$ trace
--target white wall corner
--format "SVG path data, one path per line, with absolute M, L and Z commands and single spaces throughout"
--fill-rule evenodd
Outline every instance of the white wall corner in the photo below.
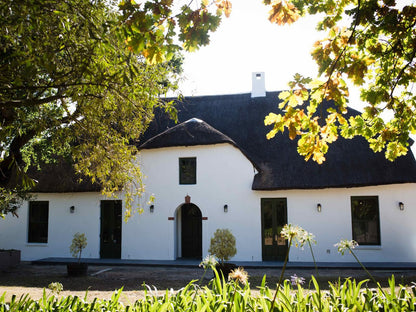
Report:
M 266 95 L 265 82 L 265 73 L 263 72 L 253 72 L 252 75 L 252 91 L 251 96 L 252 98 L 257 97 L 265 97 Z

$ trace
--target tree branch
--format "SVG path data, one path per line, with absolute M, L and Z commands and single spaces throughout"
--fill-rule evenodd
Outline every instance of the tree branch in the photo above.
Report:
M 81 114 L 80 110 L 76 110 L 73 114 L 64 117 L 51 124 L 47 124 L 39 125 L 35 128 L 29 130 L 25 133 L 19 136 L 15 136 L 9 146 L 7 155 L 0 163 L 0 186 L 6 186 L 10 181 L 12 177 L 13 173 L 13 161 L 19 169 L 24 165 L 22 157 L 22 148 L 28 143 L 36 136 L 44 131 L 49 129 L 59 124 L 60 125 L 69 123 L 72 121 L 76 121 Z
M 332 76 L 335 70 L 337 65 L 341 58 L 344 54 L 356 31 L 356 27 L 358 26 L 360 19 L 360 0 L 358 0 L 357 7 L 357 13 L 355 21 L 351 34 L 348 39 L 347 43 L 341 52 L 337 57 L 335 61 L 332 65 L 330 69 L 328 78 L 325 84 L 325 90 L 323 96 L 325 96 L 327 89 L 328 83 Z
M 55 95 L 53 96 L 52 96 L 40 99 L 36 99 L 18 100 L 12 100 L 8 101 L 0 102 L 0 107 L 9 107 L 7 108 L 13 107 L 34 106 L 38 106 L 57 100 L 64 98 L 66 98 L 66 96 L 60 95 Z
M 38 129 L 33 129 L 23 134 L 15 137 L 12 141 L 9 147 L 8 155 L 0 162 L 0 186 L 6 186 L 10 181 L 13 175 L 13 162 L 17 167 L 17 169 L 21 169 L 21 166 L 23 166 L 23 162 L 22 157 L 21 148 L 25 145 L 38 133 Z
M 410 59 L 408 63 L 401 69 L 397 76 L 396 75 L 395 81 L 392 87 L 391 93 L 390 94 L 390 98 L 393 99 L 393 94 L 398 84 L 400 79 L 404 73 L 407 68 L 412 64 L 414 57 L 415 59 L 416 53 L 416 49 L 413 49 L 413 51 L 410 57 Z
M 17 90 L 25 90 L 30 89 L 28 90 L 47 89 L 54 89 L 71 87 L 76 86 L 93 86 L 110 87 L 106 84 L 101 83 L 85 82 L 78 82 L 74 83 L 67 83 L 57 84 L 43 85 L 35 86 L 37 85 L 27 86 L 22 86 L 4 87 L 0 88 L 0 91 Z
M 40 99 L 17 100 L 6 101 L 4 102 L 0 102 L 0 107 L 7 108 L 19 107 L 30 106 L 39 106 L 57 100 L 61 99 L 62 100 L 67 98 L 71 98 L 70 96 L 58 95 L 54 95 L 56 96 L 52 96 Z M 101 95 L 92 94 L 86 93 L 88 94 L 83 94 L 83 97 L 91 97 L 99 99 L 103 98 L 103 96 Z M 111 87 L 107 86 L 107 88 L 112 89 Z

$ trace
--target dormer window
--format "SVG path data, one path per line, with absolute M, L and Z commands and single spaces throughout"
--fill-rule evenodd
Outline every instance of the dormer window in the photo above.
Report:
M 179 158 L 179 184 L 196 184 L 196 157 L 189 157 L 187 158 Z

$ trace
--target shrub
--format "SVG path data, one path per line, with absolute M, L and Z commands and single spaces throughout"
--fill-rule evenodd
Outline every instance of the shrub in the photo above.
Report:
M 63 287 L 62 283 L 58 282 L 53 282 L 48 285 L 48 289 L 52 291 L 50 292 L 53 294 L 59 295 L 62 290 L 63 292 Z
M 81 258 L 81 254 L 83 249 L 87 246 L 87 239 L 84 233 L 79 233 L 77 232 L 74 236 L 72 242 L 72 243 L 70 246 L 70 251 L 71 253 L 74 258 L 78 258 L 78 262 L 80 262 Z
M 236 254 L 237 250 L 236 249 L 236 240 L 234 236 L 229 229 L 217 229 L 214 234 L 214 235 L 211 239 L 210 246 L 208 252 L 218 258 L 222 264 L 227 261 Z

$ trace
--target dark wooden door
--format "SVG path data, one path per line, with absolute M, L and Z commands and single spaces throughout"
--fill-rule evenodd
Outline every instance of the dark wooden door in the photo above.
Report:
M 284 225 L 287 224 L 287 204 L 285 198 L 269 198 L 261 200 L 262 235 L 262 255 L 263 261 L 283 261 L 287 251 L 287 241 L 279 235 Z
M 200 209 L 196 205 L 192 204 L 184 204 L 181 208 L 181 220 L 182 228 L 181 232 L 182 236 L 182 258 L 191 258 L 202 259 L 202 215 Z
M 119 200 L 101 200 L 101 219 L 100 242 L 100 258 L 108 258 L 117 259 L 121 258 L 121 235 L 122 213 L 122 202 Z

